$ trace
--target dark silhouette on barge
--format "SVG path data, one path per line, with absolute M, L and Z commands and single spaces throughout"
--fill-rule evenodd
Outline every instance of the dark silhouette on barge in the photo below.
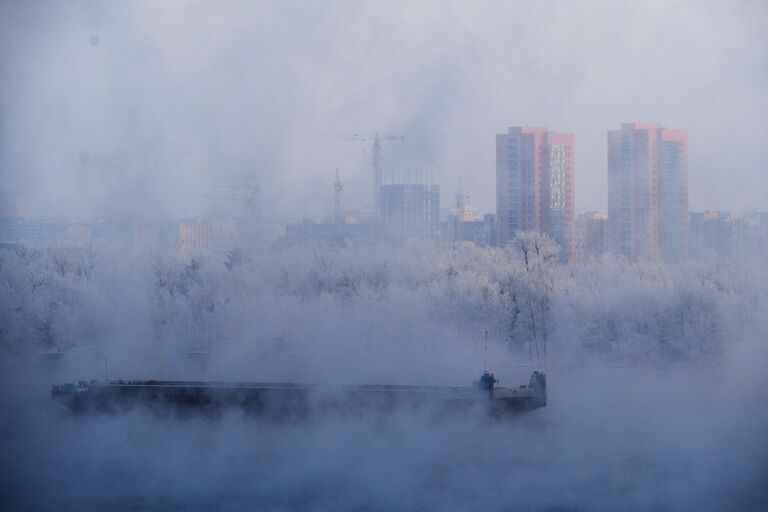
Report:
M 389 385 L 353 385 L 336 388 L 310 384 L 139 380 L 81 381 L 75 384 L 53 385 L 51 398 L 77 412 L 118 412 L 141 406 L 164 410 L 172 407 L 193 410 L 219 411 L 226 407 L 238 407 L 250 413 L 280 417 L 306 418 L 314 412 L 333 411 L 340 413 L 358 413 L 368 411 L 388 412 L 400 408 L 434 407 L 446 413 L 466 411 L 480 406 L 493 414 L 526 411 L 546 406 L 547 398 L 545 373 L 534 371 L 528 384 L 515 388 L 498 387 L 494 374 L 485 372 L 473 386 L 454 387 Z

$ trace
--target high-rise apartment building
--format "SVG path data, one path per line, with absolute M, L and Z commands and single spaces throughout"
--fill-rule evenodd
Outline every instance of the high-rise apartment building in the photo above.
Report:
M 668 261 L 680 261 L 686 257 L 688 228 L 688 195 L 687 130 L 667 129 L 656 124 L 624 123 L 619 130 L 608 131 L 608 207 L 607 246 L 610 251 L 625 256 L 631 260 L 662 258 Z
M 574 255 L 574 134 L 548 132 L 545 127 L 510 127 L 508 133 L 496 135 L 496 170 L 498 241 L 502 246 L 514 238 L 516 231 L 537 231 L 546 234 L 561 246 L 563 260 L 570 261 Z
M 607 219 L 607 213 L 598 211 L 581 212 L 576 218 L 575 223 L 575 235 L 576 256 L 578 260 L 585 261 L 594 260 L 600 257 L 604 252 L 605 236 L 605 226 Z

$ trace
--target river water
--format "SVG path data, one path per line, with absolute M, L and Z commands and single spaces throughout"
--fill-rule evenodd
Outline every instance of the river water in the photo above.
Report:
M 2 459 L 0 463 L 0 501 L 11 510 L 598 510 L 756 510 L 768 506 L 767 404 L 761 375 L 718 368 L 617 369 L 613 368 L 549 368 L 549 407 L 497 423 L 471 417 L 436 423 L 426 415 L 398 414 L 388 418 L 322 418 L 306 424 L 272 424 L 231 412 L 219 418 L 180 418 L 137 411 L 114 416 L 75 416 L 49 398 L 50 383 L 74 380 L 81 369 L 57 362 L 8 358 L 3 361 Z M 498 373 L 506 386 L 527 382 L 526 370 L 502 368 Z

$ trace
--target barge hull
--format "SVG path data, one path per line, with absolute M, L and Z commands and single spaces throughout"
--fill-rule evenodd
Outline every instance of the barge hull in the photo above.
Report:
M 354 414 L 368 411 L 389 412 L 399 408 L 414 409 L 431 407 L 438 411 L 448 413 L 484 408 L 495 413 L 533 410 L 546 405 L 546 381 L 543 373 L 535 372 L 528 386 L 517 388 L 445 387 L 377 385 L 348 386 L 332 388 L 309 384 L 281 383 L 241 383 L 186 381 L 133 381 L 83 382 L 53 386 L 51 398 L 77 412 L 121 412 L 137 407 L 147 407 L 162 410 L 172 408 L 183 410 L 197 410 L 217 412 L 227 407 L 238 407 L 249 413 L 283 417 L 303 418 L 318 412 L 332 411 L 341 414 Z

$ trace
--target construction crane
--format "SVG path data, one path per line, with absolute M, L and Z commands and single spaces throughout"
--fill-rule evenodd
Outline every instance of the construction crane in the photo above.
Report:
M 466 218 L 465 200 L 468 200 L 470 196 L 464 193 L 462 189 L 462 177 L 460 176 L 459 178 L 457 191 L 456 195 L 456 199 L 455 214 L 459 222 L 464 222 Z
M 463 224 L 466 220 L 466 211 L 465 200 L 469 200 L 469 195 L 463 193 L 462 186 L 462 178 L 460 175 L 456 195 L 456 199 L 454 225 L 454 238 L 453 242 L 455 250 L 455 243 L 463 238 Z
M 338 224 L 342 223 L 343 211 L 343 206 L 342 197 L 344 186 L 350 182 L 348 181 L 341 182 L 339 175 L 339 171 L 337 168 L 335 172 L 334 191 L 334 222 Z
M 314 139 L 317 140 L 328 140 L 347 141 L 372 142 L 373 189 L 372 208 L 375 216 L 379 218 L 380 212 L 379 190 L 382 183 L 381 151 L 381 141 L 396 141 L 405 142 L 405 136 L 389 134 L 377 132 L 373 132 L 368 134 L 359 134 L 343 135 L 325 138 Z

